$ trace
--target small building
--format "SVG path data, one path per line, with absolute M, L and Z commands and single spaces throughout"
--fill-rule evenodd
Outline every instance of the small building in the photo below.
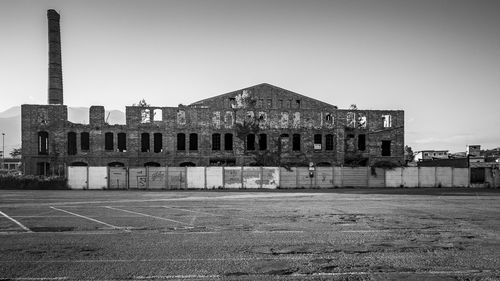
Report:
M 470 157 L 476 157 L 481 156 L 481 146 L 479 145 L 467 145 L 466 148 L 466 155 Z
M 415 161 L 422 161 L 440 159 L 447 159 L 449 158 L 448 153 L 450 151 L 446 150 L 422 150 L 424 151 L 419 151 L 415 156 Z
M 1 169 L 0 169 L 3 172 L 1 173 L 8 174 L 15 172 L 19 172 L 20 171 L 21 163 L 21 159 L 19 158 L 6 158 L 0 160 L 1 161 Z

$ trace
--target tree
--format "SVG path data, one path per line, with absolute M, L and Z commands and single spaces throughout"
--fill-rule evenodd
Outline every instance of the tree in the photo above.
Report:
M 10 153 L 11 157 L 16 158 L 20 157 L 22 154 L 21 148 L 14 148 Z
M 411 147 L 407 145 L 405 145 L 404 150 L 405 160 L 407 160 L 409 162 L 413 162 L 414 160 L 414 156 L 415 156 L 413 151 Z

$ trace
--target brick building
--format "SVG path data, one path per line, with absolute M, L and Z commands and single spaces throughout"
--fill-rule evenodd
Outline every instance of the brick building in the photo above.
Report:
M 265 83 L 202 100 L 186 106 L 173 107 L 131 106 L 126 107 L 126 125 L 110 125 L 105 122 L 105 111 L 103 106 L 91 106 L 89 113 L 89 124 L 78 124 L 67 121 L 67 107 L 63 102 L 60 40 L 59 31 L 59 14 L 49 9 L 49 105 L 22 105 L 22 157 L 26 174 L 63 174 L 66 166 L 75 165 L 102 166 L 197 166 L 220 165 L 304 166 L 311 162 L 321 166 L 344 165 L 372 165 L 378 162 L 389 162 L 399 165 L 404 164 L 404 112 L 400 110 L 375 110 L 339 109 L 333 105 Z

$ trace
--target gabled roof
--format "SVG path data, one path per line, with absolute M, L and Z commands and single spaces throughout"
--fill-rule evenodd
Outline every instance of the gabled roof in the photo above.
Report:
M 207 102 L 209 102 L 214 99 L 217 99 L 227 97 L 232 97 L 241 92 L 245 90 L 249 90 L 260 87 L 265 86 L 289 93 L 289 94 L 297 96 L 306 99 L 314 101 L 318 103 L 322 103 L 326 106 L 333 106 L 337 109 L 337 106 L 306 96 L 286 89 L 275 86 L 271 84 L 265 83 L 255 85 L 223 94 L 204 99 L 190 104 L 190 106 L 195 105 L 202 105 Z

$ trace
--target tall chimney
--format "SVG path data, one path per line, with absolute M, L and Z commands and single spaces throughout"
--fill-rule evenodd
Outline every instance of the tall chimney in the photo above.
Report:
M 48 25 L 49 53 L 49 70 L 48 93 L 48 104 L 63 104 L 63 90 L 62 73 L 61 50 L 60 27 L 60 16 L 55 10 L 51 9 L 47 11 Z

